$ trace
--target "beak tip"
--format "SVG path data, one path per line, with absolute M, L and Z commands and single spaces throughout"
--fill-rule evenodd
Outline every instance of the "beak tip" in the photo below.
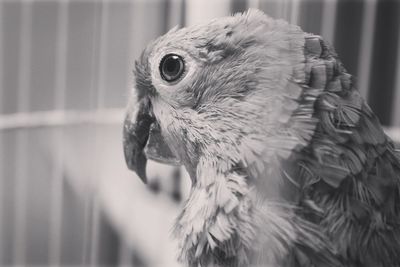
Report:
M 143 182 L 145 184 L 147 184 L 147 175 L 146 173 L 147 159 L 143 152 L 141 151 L 137 154 L 136 155 L 135 160 L 136 164 L 134 164 L 133 168 L 132 168 Z
M 125 146 L 125 159 L 129 170 L 134 171 L 144 184 L 147 184 L 147 178 L 146 171 L 147 159 L 142 150 L 136 151 L 131 148 L 131 147 L 127 146 L 126 148 Z
M 138 176 L 144 184 L 147 184 L 147 176 L 145 172 L 143 173 L 136 172 Z
M 133 166 L 129 166 L 128 164 L 128 169 L 136 173 L 136 174 L 144 184 L 147 184 L 147 175 L 145 169 L 142 170 L 140 167 L 139 169 Z

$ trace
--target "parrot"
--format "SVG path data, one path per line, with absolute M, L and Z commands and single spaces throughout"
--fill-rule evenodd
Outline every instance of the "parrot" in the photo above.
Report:
M 282 19 L 275 19 L 256 9 L 250 10 L 189 27 L 176 27 L 149 43 L 135 63 L 133 87 L 129 96 L 123 126 L 123 148 L 127 166 L 146 182 L 146 163 L 148 159 L 184 167 L 190 176 L 191 188 L 172 229 L 172 235 L 178 242 L 178 259 L 189 267 L 266 266 L 400 266 L 400 154 L 394 143 L 385 133 L 377 117 L 357 90 L 355 78 L 347 72 L 331 45 L 320 36 L 304 32 L 301 28 Z

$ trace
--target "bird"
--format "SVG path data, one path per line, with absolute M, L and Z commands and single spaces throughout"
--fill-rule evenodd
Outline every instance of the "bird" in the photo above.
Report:
M 332 46 L 319 35 L 304 32 L 300 27 L 279 19 L 275 19 L 256 9 L 250 9 L 242 13 L 215 19 L 199 25 L 172 29 L 162 36 L 149 43 L 135 63 L 133 88 L 129 97 L 123 127 L 123 148 L 127 166 L 146 182 L 146 161 L 150 159 L 169 164 L 185 166 L 191 180 L 191 190 L 171 231 L 179 244 L 179 259 L 187 266 L 238 266 L 400 266 L 400 154 L 393 142 L 384 132 L 377 117 L 357 90 L 356 81 L 346 70 Z

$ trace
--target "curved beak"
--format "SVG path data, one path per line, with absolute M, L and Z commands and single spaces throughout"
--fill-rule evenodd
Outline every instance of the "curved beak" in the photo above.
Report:
M 149 137 L 151 125 L 155 122 L 155 118 L 151 115 L 150 110 L 150 106 L 149 102 L 145 101 L 140 101 L 139 103 L 129 110 L 127 114 L 124 122 L 123 131 L 123 144 L 125 159 L 127 165 L 129 169 L 137 173 L 141 180 L 145 183 L 147 182 L 146 170 L 147 158 L 144 152 L 145 147 Z

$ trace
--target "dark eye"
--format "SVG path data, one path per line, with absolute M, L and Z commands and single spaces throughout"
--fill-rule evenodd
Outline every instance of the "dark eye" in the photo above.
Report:
M 182 57 L 178 55 L 174 54 L 168 54 L 162 58 L 159 68 L 161 75 L 164 80 L 168 82 L 172 82 L 178 80 L 182 75 L 184 73 L 185 67 L 184 61 Z

